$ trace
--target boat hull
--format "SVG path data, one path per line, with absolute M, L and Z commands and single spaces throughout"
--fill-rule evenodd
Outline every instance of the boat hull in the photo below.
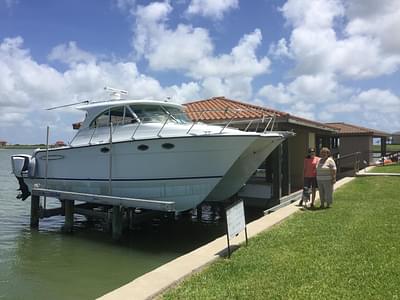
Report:
M 284 136 L 273 138 L 266 136 L 260 135 L 240 156 L 229 169 L 224 176 L 213 189 L 207 197 L 206 201 L 220 201 L 228 199 L 237 193 L 246 183 L 256 170 L 271 153 L 274 149 L 280 145 L 284 139 Z
M 110 194 L 115 196 L 167 201 L 175 201 L 176 211 L 184 211 L 195 207 L 200 203 L 205 200 L 232 167 L 236 170 L 236 161 L 246 153 L 254 151 L 254 143 L 259 139 L 259 135 L 237 135 L 227 136 L 211 135 L 207 136 L 195 136 L 171 138 L 161 138 L 113 143 L 112 147 L 108 144 L 93 145 L 84 147 L 70 147 L 59 149 L 52 149 L 48 155 L 47 180 L 45 180 L 46 175 L 46 151 L 35 151 L 36 168 L 34 176 L 24 179 L 30 188 L 35 184 L 52 189 L 94 194 Z M 242 184 L 235 181 L 229 181 L 234 184 L 228 193 L 220 193 L 212 200 L 221 202 L 227 198 L 221 198 L 240 188 Z M 247 170 L 246 175 L 253 172 L 259 164 L 252 170 Z

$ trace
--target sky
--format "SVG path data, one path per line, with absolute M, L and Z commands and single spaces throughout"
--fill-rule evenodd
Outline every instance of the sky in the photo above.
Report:
M 96 101 L 108 99 L 104 86 L 127 90 L 130 98 L 166 100 L 182 103 L 219 96 L 287 112 L 294 115 L 322 122 L 345 122 L 388 132 L 400 131 L 400 0 L 181 0 L 159 1 L 124 0 L 74 0 L 64 1 L 42 0 L 0 0 L 0 139 L 13 144 L 46 143 L 46 127 L 50 126 L 50 144 L 57 140 L 70 141 L 75 133 L 70 124 L 83 120 L 83 113 L 73 108 L 46 110 L 51 107 L 87 100 Z

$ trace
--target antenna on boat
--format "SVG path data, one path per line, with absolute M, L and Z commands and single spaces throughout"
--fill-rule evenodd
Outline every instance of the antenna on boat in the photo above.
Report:
M 54 107 L 48 108 L 45 110 L 52 110 L 56 109 L 61 108 L 72 106 L 85 103 L 88 104 L 89 102 L 89 100 L 85 100 L 85 101 L 78 102 L 62 105 Z
M 128 91 L 120 89 L 117 89 L 110 87 L 105 86 L 104 89 L 105 91 L 109 91 L 111 96 L 112 100 L 120 100 L 122 95 L 127 95 L 128 93 Z

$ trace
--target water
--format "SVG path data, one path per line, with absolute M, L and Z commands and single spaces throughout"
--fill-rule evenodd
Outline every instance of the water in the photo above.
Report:
M 206 223 L 193 222 L 188 218 L 173 222 L 165 222 L 159 226 L 145 225 L 138 229 L 124 234 L 122 241 L 114 243 L 110 233 L 102 231 L 100 226 L 94 226 L 83 217 L 75 216 L 74 234 L 62 234 L 61 229 L 65 219 L 57 216 L 40 220 L 39 230 L 31 230 L 29 226 L 30 220 L 30 202 L 29 197 L 25 202 L 15 199 L 17 186 L 17 181 L 11 173 L 10 155 L 18 153 L 31 153 L 31 150 L 0 150 L 0 299 L 93 299 L 119 287 L 163 264 L 208 242 L 223 234 L 225 226 L 221 223 Z

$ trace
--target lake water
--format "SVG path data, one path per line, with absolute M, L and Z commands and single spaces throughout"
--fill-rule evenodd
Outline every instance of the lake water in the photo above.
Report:
M 76 216 L 73 235 L 60 233 L 65 218 L 57 216 L 40 220 L 39 230 L 31 230 L 29 226 L 30 220 L 30 197 L 24 202 L 15 198 L 18 186 L 15 177 L 11 174 L 10 155 L 18 153 L 29 153 L 33 150 L 18 150 L 0 149 L 0 299 L 10 300 L 17 299 L 93 299 L 119 287 L 163 264 L 208 242 L 223 234 L 224 224 L 191 222 L 191 218 L 182 219 L 178 221 L 144 225 L 136 230 L 125 233 L 121 242 L 113 242 L 110 233 L 102 231 L 101 226 L 87 222 L 85 218 Z

